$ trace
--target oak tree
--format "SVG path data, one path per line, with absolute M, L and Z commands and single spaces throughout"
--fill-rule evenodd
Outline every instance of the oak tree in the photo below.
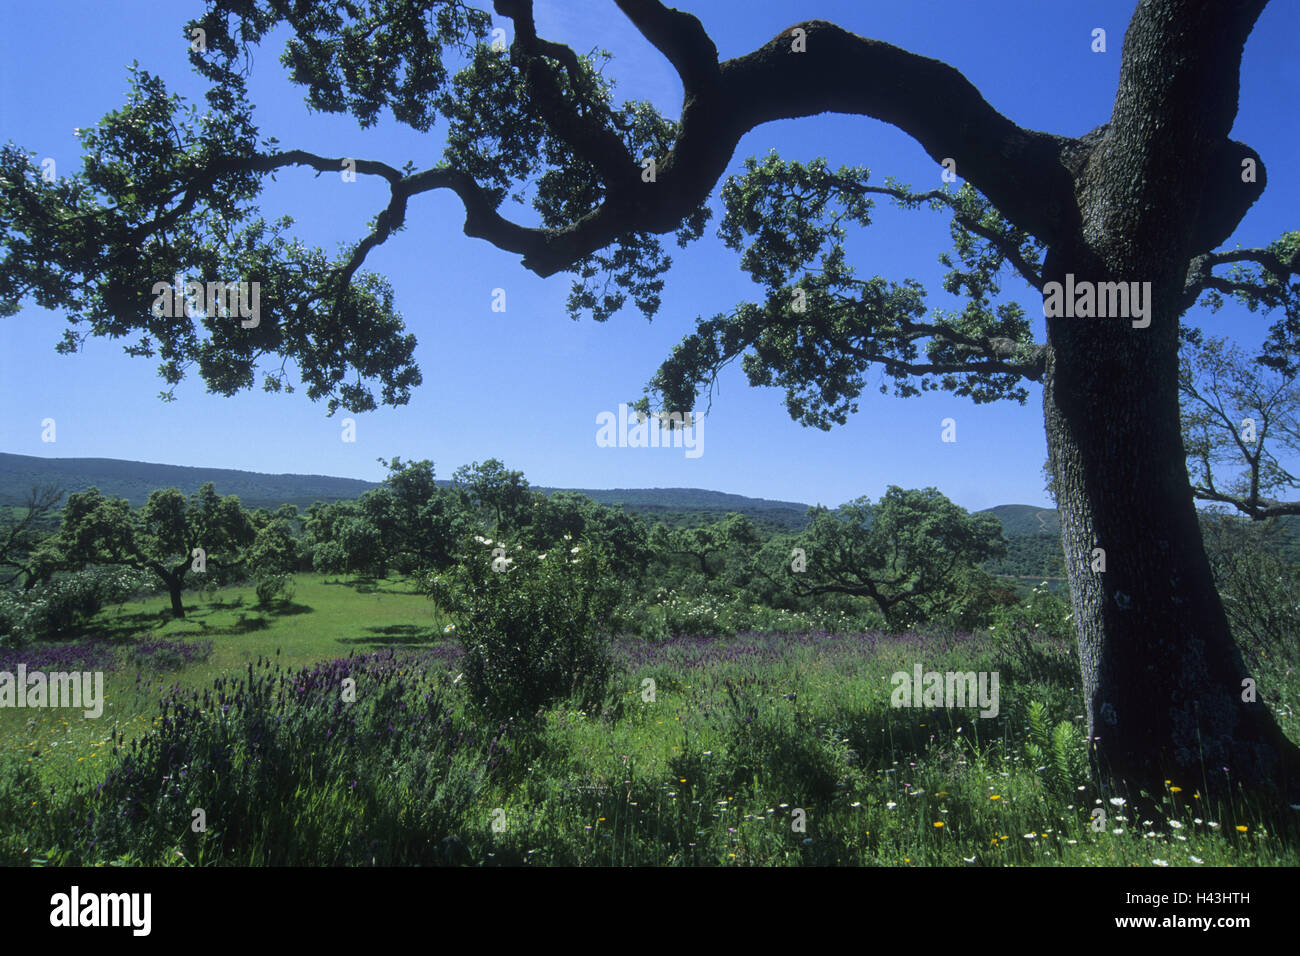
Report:
M 155 490 L 141 509 L 132 510 L 128 501 L 120 496 L 105 497 L 95 488 L 69 495 L 56 545 L 69 564 L 80 566 L 90 564 L 123 566 L 154 572 L 168 589 L 173 617 L 185 616 L 182 594 L 190 571 L 208 574 L 208 569 L 231 568 L 244 562 L 244 550 L 255 541 L 255 528 L 236 496 L 219 497 L 210 481 L 187 499 L 178 489 Z

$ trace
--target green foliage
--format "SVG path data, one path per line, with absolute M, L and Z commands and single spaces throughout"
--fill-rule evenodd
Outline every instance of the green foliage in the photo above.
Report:
M 1008 535 L 1006 555 L 986 561 L 982 567 L 991 574 L 1035 579 L 1050 578 L 1065 580 L 1065 569 L 1061 534 L 1056 531 L 1016 535 Z
M 149 588 L 153 577 L 150 573 L 122 567 L 96 567 L 74 572 L 58 574 L 26 591 L 17 592 L 0 590 L 0 646 L 20 646 L 32 641 L 61 637 L 90 619 L 105 606 L 120 603 Z
M 1063 683 L 1074 680 L 1079 672 L 1076 637 L 1072 623 L 1072 610 L 1065 599 L 1051 592 L 1044 582 L 1034 588 L 1029 598 L 1016 604 L 998 606 L 991 611 L 988 632 L 998 650 L 999 657 L 1008 665 L 1008 679 L 1051 681 Z
M 35 483 L 25 495 L 21 506 L 10 509 L 0 508 L 0 588 L 20 583 L 25 589 L 47 579 L 60 562 L 61 557 L 50 543 L 58 522 L 57 507 L 65 492 L 56 485 Z
M 1064 720 L 1052 727 L 1047 707 L 1039 701 L 1031 701 L 1028 706 L 1028 740 L 1025 746 L 1026 755 L 1031 765 L 1047 787 L 1057 792 L 1068 793 L 1087 777 L 1086 739 L 1074 724 Z
M 294 584 L 292 576 L 287 573 L 272 573 L 259 578 L 256 588 L 257 602 L 259 606 L 268 607 L 277 601 L 291 601 L 294 593 Z
M 784 161 L 773 152 L 762 160 L 747 159 L 743 174 L 727 179 L 721 191 L 726 213 L 718 234 L 741 255 L 741 267 L 767 291 L 763 303 L 743 303 L 730 313 L 700 320 L 649 383 L 665 409 L 693 408 L 699 391 L 714 382 L 721 369 L 739 357 L 751 385 L 782 387 L 792 420 L 827 430 L 857 411 L 868 368 L 878 363 L 901 397 L 941 388 L 981 403 L 1010 398 L 1023 403 L 1029 394 L 1021 380 L 1040 360 L 1024 310 L 1014 303 L 995 303 L 1002 268 L 1011 262 L 1024 275 L 1038 267 L 1041 244 L 1003 219 L 968 183 L 958 191 L 915 192 L 889 180 L 885 187 L 867 186 L 868 169 L 847 166 L 833 172 L 821 158 L 808 164 Z M 904 209 L 927 204 L 953 212 L 954 257 L 944 254 L 946 291 L 966 296 L 968 305 L 959 313 L 927 309 L 922 284 L 909 278 L 900 284 L 878 277 L 858 279 L 845 253 L 846 223 L 869 226 L 873 194 L 889 196 Z
M 518 547 L 509 548 L 483 537 L 466 543 L 463 562 L 449 571 L 429 576 L 426 583 L 429 595 L 456 620 L 456 629 L 466 652 L 464 663 L 465 685 L 473 703 L 489 715 L 505 717 L 528 716 L 557 699 L 572 696 L 585 708 L 596 708 L 603 697 L 610 672 L 608 628 L 618 594 L 608 579 L 608 559 L 587 540 L 565 542 L 541 554 Z
M 305 523 L 305 547 L 311 552 L 314 570 L 324 573 L 361 573 L 382 574 L 387 565 L 387 555 L 384 549 L 382 531 L 361 508 L 356 502 L 340 502 L 326 505 L 312 505 Z
M 255 532 L 251 519 L 235 496 L 217 497 L 213 484 L 207 482 L 187 500 L 177 489 L 155 490 L 141 509 L 132 512 L 127 501 L 119 497 L 104 498 L 97 489 L 69 495 L 56 545 L 69 563 L 76 565 L 94 564 L 115 565 L 154 572 L 178 601 L 195 549 L 203 549 L 212 576 L 207 582 L 218 583 L 217 575 L 242 563 L 244 549 L 254 542 Z
M 1235 264 L 1222 279 L 1228 280 L 1220 283 L 1231 289 L 1229 296 L 1253 313 L 1279 311 L 1283 314 L 1272 325 L 1257 362 L 1292 378 L 1300 369 L 1294 345 L 1300 332 L 1300 280 L 1297 276 L 1300 259 L 1300 229 L 1284 233 L 1264 248 L 1274 259 L 1269 265 L 1251 261 Z M 1201 299 L 1216 313 L 1227 300 L 1219 288 L 1208 288 Z
M 412 360 L 416 339 L 405 331 L 387 280 L 349 267 L 349 248 L 332 257 L 285 234 L 294 221 L 286 216 L 268 224 L 254 206 L 263 178 L 252 158 L 277 152 L 275 140 L 259 136 L 242 77 L 231 71 L 220 72 L 220 85 L 209 88 L 205 113 L 168 90 L 160 78 L 131 64 L 127 104 L 79 133 L 84 150 L 82 169 L 44 183 L 30 153 L 11 143 L 0 149 L 0 221 L 23 223 L 8 235 L 0 272 L 0 309 L 11 310 L 28 295 L 43 307 L 63 311 L 70 325 L 57 348 L 62 353 L 77 353 L 87 337 L 133 337 L 127 354 L 156 359 L 168 400 L 190 367 L 196 368 L 211 392 L 228 396 L 255 385 L 260 357 L 275 354 L 298 368 L 312 400 L 329 397 L 329 410 L 369 411 L 377 406 L 372 385 L 378 384 L 384 404 L 403 404 L 422 379 Z M 248 328 L 216 307 L 192 312 L 157 286 L 171 286 L 178 274 L 191 281 L 257 282 L 260 303 L 276 312 Z M 281 365 L 264 371 L 264 391 L 292 391 Z
M 661 523 L 655 526 L 649 537 L 649 545 L 659 556 L 678 563 L 708 579 L 716 578 L 725 570 L 740 571 L 745 563 L 744 558 L 755 550 L 761 542 L 759 534 L 751 521 L 743 515 L 732 513 L 722 520 L 696 527 L 670 528 Z
M 960 614 L 991 582 L 974 565 L 1006 550 L 997 518 L 986 514 L 971 515 L 934 489 L 908 490 L 891 485 L 878 505 L 863 497 L 847 504 L 834 513 L 824 508 L 811 509 L 812 524 L 794 543 L 806 553 L 807 568 L 802 573 L 787 567 L 785 577 L 796 594 L 837 593 L 872 600 L 895 629 L 947 613 Z
M 1252 668 L 1268 670 L 1291 667 L 1300 655 L 1300 569 L 1285 560 L 1282 553 L 1286 540 L 1283 528 L 1275 522 L 1255 522 L 1230 514 L 1203 512 L 1201 516 L 1202 535 L 1220 596 L 1234 637 Z
M 533 492 L 533 503 L 527 517 L 527 523 L 520 533 L 521 541 L 535 550 L 544 550 L 554 546 L 567 535 L 576 540 L 585 537 L 600 543 L 608 559 L 611 573 L 621 580 L 631 583 L 636 582 L 645 573 L 652 554 L 645 525 L 640 517 L 620 509 L 600 504 L 581 494 L 561 491 L 546 495 Z
M 382 865 L 400 862 L 444 863 L 447 837 L 478 849 L 489 819 L 470 827 L 466 812 L 506 753 L 499 732 L 482 731 L 454 714 L 441 674 L 388 656 L 370 655 L 288 672 L 269 659 L 249 664 L 246 675 L 223 679 L 205 692 L 175 690 L 165 699 L 156 730 L 130 744 L 118 733 L 111 742 L 122 756 L 96 789 L 76 789 L 54 815 L 59 842 L 70 862 L 111 858 L 127 852 L 144 864 L 284 865 Z M 340 686 L 346 677 L 356 682 L 356 701 L 340 705 Z M 205 828 L 196 829 L 194 808 L 203 808 Z
M 844 748 L 838 741 L 816 728 L 803 708 L 785 697 L 763 693 L 746 681 L 724 680 L 726 696 L 720 717 L 726 741 L 724 752 L 711 761 L 687 745 L 680 756 L 669 763 L 670 771 L 692 783 L 714 777 L 714 788 L 729 794 L 742 788 L 786 794 L 793 801 L 810 806 L 823 805 L 835 794 L 843 772 Z
M 991 630 L 998 630 L 1012 634 L 1022 634 L 1054 640 L 1072 640 L 1075 635 L 1071 622 L 1072 610 L 1067 600 L 1050 589 L 1045 581 L 1034 587 L 1029 599 L 1001 607 L 994 613 Z
M 159 705 L 152 687 L 131 684 L 136 666 L 108 676 L 106 717 L 122 731 L 107 742 L 106 720 L 56 719 L 43 729 L 26 723 L 40 712 L 0 711 L 0 863 L 15 865 L 565 865 L 1150 866 L 1154 858 L 1183 866 L 1295 865 L 1300 844 L 1290 812 L 1198 792 L 1198 780 L 1181 780 L 1157 795 L 1159 821 L 1141 827 L 1117 819 L 1099 834 L 1089 824 L 1099 797 L 1082 768 L 1083 745 L 1051 715 L 1080 714 L 1078 671 L 1040 683 L 1009 678 L 1013 668 L 989 635 L 809 635 L 619 643 L 617 675 L 601 708 L 557 700 L 538 722 L 508 730 L 469 711 L 457 648 L 443 645 L 364 660 L 329 660 L 381 619 L 398 632 L 444 628 L 413 594 L 325 585 L 306 574 L 298 580 L 309 609 L 233 641 L 216 638 L 210 660 L 178 636 L 199 634 L 195 622 L 168 620 L 124 649 L 127 662 L 182 686 Z M 999 717 L 891 708 L 888 676 L 919 657 L 934 669 L 997 670 L 1003 675 Z M 281 643 L 305 671 L 243 661 L 242 651 L 273 655 Z M 215 608 L 203 621 L 217 630 L 236 615 Z M 127 621 L 162 609 L 156 600 L 130 607 Z M 357 678 L 356 702 L 340 701 L 342 678 Z M 206 808 L 206 833 L 192 830 L 194 807 Z M 656 701 L 639 695 L 647 676 L 657 683 Z M 796 830 L 797 810 L 806 811 L 806 830 Z M 491 828 L 503 808 L 505 830 Z
M 460 495 L 464 508 L 477 510 L 483 520 L 483 530 L 496 534 L 517 532 L 527 521 L 527 513 L 533 503 L 528 484 L 522 472 L 509 470 L 499 460 L 489 459 L 481 464 L 477 462 L 458 468 L 453 474 L 452 489 Z
M 379 542 L 387 564 L 404 573 L 417 573 L 446 567 L 453 561 L 456 543 L 466 534 L 472 521 L 456 493 L 438 486 L 432 461 L 404 463 L 398 457 L 386 463 L 389 473 L 382 487 L 364 495 L 358 503 L 360 512 L 378 530 Z
M 298 563 L 298 549 L 297 542 L 290 529 L 287 522 L 281 519 L 276 519 L 259 530 L 253 543 L 246 553 L 246 562 L 250 571 L 256 576 L 267 575 L 287 575 L 296 570 Z

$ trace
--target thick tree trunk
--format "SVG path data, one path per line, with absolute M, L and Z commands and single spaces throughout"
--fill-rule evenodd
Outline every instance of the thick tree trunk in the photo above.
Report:
M 1086 710 L 1095 766 L 1102 780 L 1131 794 L 1140 788 L 1159 795 L 1168 780 L 1185 789 L 1220 791 L 1235 784 L 1295 786 L 1300 753 L 1282 734 L 1263 701 L 1276 695 L 1276 688 L 1259 686 L 1254 702 L 1243 700 L 1248 672 L 1232 639 L 1204 549 L 1186 470 L 1179 420 L 1177 269 L 1147 267 L 1143 274 L 1124 274 L 1096 265 L 1096 257 L 1053 255 L 1047 261 L 1050 279 L 1072 271 L 1077 281 L 1155 279 L 1150 327 L 1134 329 L 1127 318 L 1048 318 L 1049 352 L 1044 388 L 1045 421 L 1079 644 Z
M 1044 281 L 1150 283 L 1145 328 L 1126 318 L 1049 317 L 1044 396 L 1045 422 L 1075 616 L 1094 764 L 1102 780 L 1132 793 L 1139 788 L 1159 796 L 1168 781 L 1185 789 L 1221 792 L 1237 784 L 1295 792 L 1300 765 L 1300 749 L 1285 738 L 1265 704 L 1277 689 L 1261 685 L 1252 700 L 1243 659 L 1232 639 L 1201 539 L 1181 436 L 1177 368 L 1184 285 L 1191 256 L 1216 248 L 1232 233 L 1264 184 L 1242 174 L 1243 160 L 1259 162 L 1254 150 L 1228 139 L 1236 112 L 1242 49 L 1265 0 L 1225 4 L 1194 0 L 1140 0 L 1125 38 L 1119 86 L 1110 124 L 1077 141 L 1087 150 L 1066 162 L 1074 176 L 1075 226 L 1057 235 L 1044 262 Z

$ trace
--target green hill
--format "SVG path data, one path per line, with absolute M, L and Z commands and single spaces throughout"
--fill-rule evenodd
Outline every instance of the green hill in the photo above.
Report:
M 1056 510 L 1027 505 L 1009 504 L 986 509 L 985 513 L 990 513 L 996 516 L 1002 524 L 1004 534 L 1007 538 L 1028 535 L 1050 534 L 1059 538 L 1060 532 L 1059 514 Z
M 70 494 L 94 486 L 107 495 L 120 495 L 139 507 L 155 489 L 175 487 L 188 495 L 210 480 L 221 495 L 235 494 L 245 506 L 273 508 L 288 502 L 304 509 L 314 502 L 353 499 L 378 484 L 361 480 L 317 475 L 266 474 L 230 469 L 189 467 L 101 458 L 50 458 L 0 453 L 0 507 L 19 505 L 33 484 L 54 483 Z M 800 531 L 806 526 L 808 505 L 798 502 L 766 499 L 696 488 L 568 489 L 537 487 L 541 492 L 575 491 L 605 505 L 618 506 L 673 526 L 696 525 L 719 519 L 732 512 L 742 513 L 768 531 Z M 996 573 L 1030 576 L 1056 576 L 1060 565 L 1059 524 L 1055 511 L 1028 505 L 1002 505 L 987 510 L 998 517 L 1011 544 L 1010 554 L 996 565 Z
M 68 493 L 83 491 L 94 486 L 106 495 L 119 495 L 137 506 L 144 504 L 152 490 L 174 487 L 186 494 L 194 493 L 205 482 L 212 481 L 220 495 L 236 494 L 246 507 L 275 507 L 288 502 L 304 508 L 317 500 L 327 501 L 354 498 L 377 484 L 354 479 L 306 475 L 273 475 L 229 469 L 189 467 L 101 458 L 48 458 L 0 453 L 0 506 L 21 504 L 26 494 L 35 483 L 55 484 Z
M 0 507 L 19 505 L 33 484 L 53 483 L 70 493 L 96 487 L 106 495 L 120 495 L 139 507 L 155 489 L 174 487 L 188 495 L 210 480 L 220 495 L 235 494 L 246 507 L 274 508 L 288 502 L 304 509 L 314 502 L 352 499 L 378 486 L 375 482 L 317 475 L 265 474 L 230 469 L 189 467 L 101 458 L 48 458 L 0 453 Z M 616 489 L 563 489 L 536 487 L 547 494 L 558 490 L 576 491 L 606 505 L 622 505 L 653 520 L 664 520 L 671 524 L 692 524 L 739 512 L 764 525 L 796 530 L 805 526 L 807 505 L 692 488 Z

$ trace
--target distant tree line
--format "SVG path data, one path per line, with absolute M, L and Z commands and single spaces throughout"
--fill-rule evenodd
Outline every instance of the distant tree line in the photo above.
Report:
M 104 496 L 96 488 L 66 496 L 52 486 L 35 487 L 0 528 L 0 640 L 49 636 L 142 589 L 167 593 L 174 617 L 186 615 L 185 591 L 253 580 L 263 605 L 288 596 L 293 573 L 364 577 L 402 576 L 419 583 L 466 562 L 515 558 L 520 549 L 539 555 L 567 541 L 597 550 L 617 597 L 611 627 L 647 635 L 813 627 L 909 629 L 938 623 L 966 629 L 988 625 L 1027 591 L 1026 580 L 1063 577 L 1060 538 L 1050 533 L 1004 537 L 999 519 L 988 513 L 970 514 L 936 490 L 890 487 L 878 501 L 862 497 L 834 509 L 812 507 L 797 531 L 742 515 L 666 514 L 657 519 L 565 490 L 545 494 L 497 459 L 461 466 L 446 483 L 436 480 L 433 462 L 392 459 L 383 483 L 352 500 L 314 503 L 303 513 L 293 504 L 248 510 L 235 495 L 219 496 L 210 481 L 187 497 L 175 488 L 154 490 L 138 509 L 120 496 Z M 1284 528 L 1246 535 L 1227 516 L 1206 516 L 1213 524 L 1214 568 L 1235 596 L 1225 601 L 1247 632 L 1260 620 L 1262 604 L 1278 599 L 1252 585 L 1263 572 L 1293 581 Z M 1264 629 L 1290 626 L 1271 617 Z

